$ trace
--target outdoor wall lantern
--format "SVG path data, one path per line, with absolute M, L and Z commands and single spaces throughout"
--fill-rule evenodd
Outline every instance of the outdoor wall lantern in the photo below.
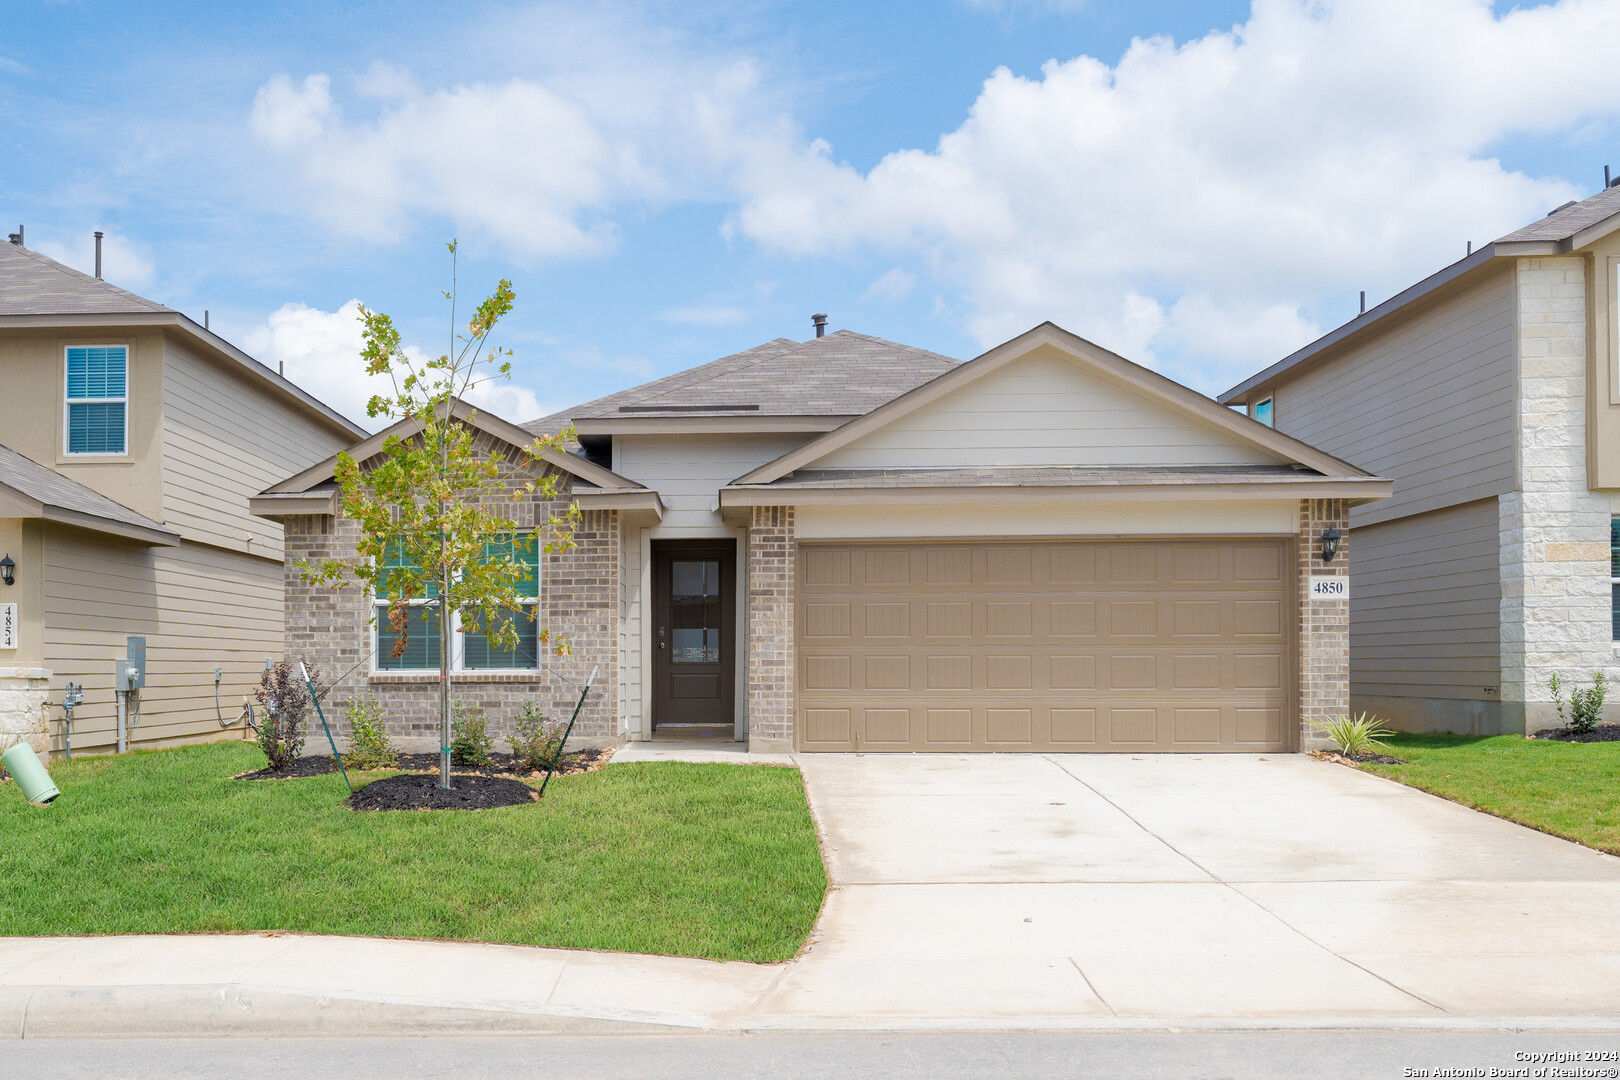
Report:
M 14 584 L 14 579 L 15 562 L 8 554 L 0 559 L 0 580 L 3 580 L 5 585 L 10 586 Z
M 1322 535 L 1322 542 L 1321 557 L 1323 562 L 1331 562 L 1337 553 L 1341 536 L 1336 529 L 1330 528 Z M 7 580 L 9 584 L 9 571 L 7 571 L 8 576 Z M 0 562 L 0 566 L 5 565 Z

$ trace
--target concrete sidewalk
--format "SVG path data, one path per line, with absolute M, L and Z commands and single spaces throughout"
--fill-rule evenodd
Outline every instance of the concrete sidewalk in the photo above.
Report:
M 1620 861 L 1352 770 L 1303 757 L 810 755 L 800 758 L 834 887 L 806 952 L 789 964 L 767 965 L 447 942 L 266 935 L 17 939 L 0 941 L 0 1032 L 30 1038 L 96 1035 L 361 1034 L 793 1029 L 1496 1028 L 1620 1029 L 1620 931 L 1606 915 L 1620 908 Z M 659 748 L 642 760 L 669 760 L 680 753 Z

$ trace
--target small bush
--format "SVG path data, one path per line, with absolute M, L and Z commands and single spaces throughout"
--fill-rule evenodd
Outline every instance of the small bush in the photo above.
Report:
M 350 728 L 348 760 L 356 769 L 369 770 L 397 767 L 400 753 L 394 746 L 386 729 L 382 705 L 374 694 L 354 698 L 345 706 L 344 714 Z
M 488 733 L 486 719 L 480 709 L 457 701 L 452 704 L 452 725 L 451 758 L 453 764 L 467 766 L 483 766 L 491 764 L 493 737 Z
M 561 751 L 566 726 L 563 722 L 549 720 L 533 701 L 527 702 L 516 720 L 511 741 L 513 752 L 519 766 L 536 771 L 549 768 Z
M 1378 753 L 1386 749 L 1378 740 L 1396 733 L 1381 727 L 1377 716 L 1364 712 L 1353 718 L 1347 715 L 1331 719 L 1314 721 L 1312 727 L 1315 733 L 1333 742 L 1341 754 L 1349 756 Z
M 1570 692 L 1570 715 L 1566 718 L 1563 691 L 1565 683 L 1557 672 L 1551 676 L 1549 683 L 1561 725 L 1578 734 L 1591 731 L 1600 723 L 1607 690 L 1605 673 L 1600 670 L 1594 673 L 1592 686 L 1587 689 L 1575 689 Z
M 313 700 L 296 664 L 282 659 L 263 672 L 256 696 L 263 710 L 257 735 L 258 744 L 265 754 L 270 768 L 284 771 L 301 754 L 307 735 L 307 717 Z M 319 684 L 319 669 L 310 663 L 308 669 L 311 681 Z

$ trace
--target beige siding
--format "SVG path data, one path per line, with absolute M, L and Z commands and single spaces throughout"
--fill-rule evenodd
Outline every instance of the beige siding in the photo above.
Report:
M 276 563 L 193 544 L 172 548 L 151 548 L 110 542 L 78 530 L 49 528 L 44 539 L 45 666 L 52 671 L 52 700 L 59 700 L 65 681 L 84 682 L 86 701 L 74 720 L 73 750 L 110 750 L 116 742 L 112 673 L 114 660 L 124 655 L 127 634 L 147 636 L 148 674 L 132 745 L 147 746 L 221 736 L 213 696 L 215 666 L 224 668 L 219 698 L 227 716 L 235 717 L 243 697 L 256 686 L 267 656 L 281 657 L 283 642 L 283 570 Z M 61 749 L 60 710 L 52 711 L 52 748 Z
M 1356 696 L 1407 696 L 1496 700 L 1483 689 L 1500 685 L 1498 534 L 1498 506 L 1493 499 L 1354 530 L 1351 545 L 1351 677 Z
M 1507 271 L 1463 292 L 1418 317 L 1397 326 L 1372 341 L 1285 384 L 1275 394 L 1276 428 L 1396 482 L 1393 498 L 1353 509 L 1352 522 L 1357 526 L 1503 494 L 1515 487 L 1515 393 L 1512 277 Z
M 617 436 L 614 440 L 614 470 L 659 492 L 667 510 L 655 536 L 662 537 L 732 535 L 732 530 L 724 528 L 717 511 L 719 489 L 744 474 L 804 443 L 810 436 L 803 434 L 763 434 L 755 435 L 699 435 Z
M 862 468 L 952 466 L 1268 464 L 1276 458 L 1071 363 L 1055 349 L 1043 348 L 816 461 L 815 468 Z
M 280 525 L 248 514 L 247 498 L 343 449 L 353 441 L 289 405 L 284 405 L 242 377 L 197 357 L 171 340 L 164 354 L 165 435 L 163 448 L 164 516 L 186 538 L 280 560 L 283 552 Z

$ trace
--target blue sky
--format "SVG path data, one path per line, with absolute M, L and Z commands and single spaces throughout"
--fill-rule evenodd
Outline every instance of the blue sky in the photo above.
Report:
M 1600 185 L 1620 115 L 1620 4 L 1590 0 L 1515 6 L 1472 0 L 1053 2 L 594 4 L 138 4 L 12 0 L 0 38 L 0 224 L 26 224 L 29 246 L 88 269 L 91 230 L 108 231 L 108 279 L 199 317 L 350 413 L 362 399 L 352 301 L 390 312 L 422 349 L 443 348 L 444 239 L 461 238 L 463 288 L 480 296 L 504 275 L 520 298 L 502 340 L 515 350 L 516 385 L 486 403 L 516 420 L 776 338 L 810 336 L 810 318 L 967 358 L 1045 318 L 1213 393 L 1351 316 L 1360 288 L 1375 302 L 1486 241 Z

